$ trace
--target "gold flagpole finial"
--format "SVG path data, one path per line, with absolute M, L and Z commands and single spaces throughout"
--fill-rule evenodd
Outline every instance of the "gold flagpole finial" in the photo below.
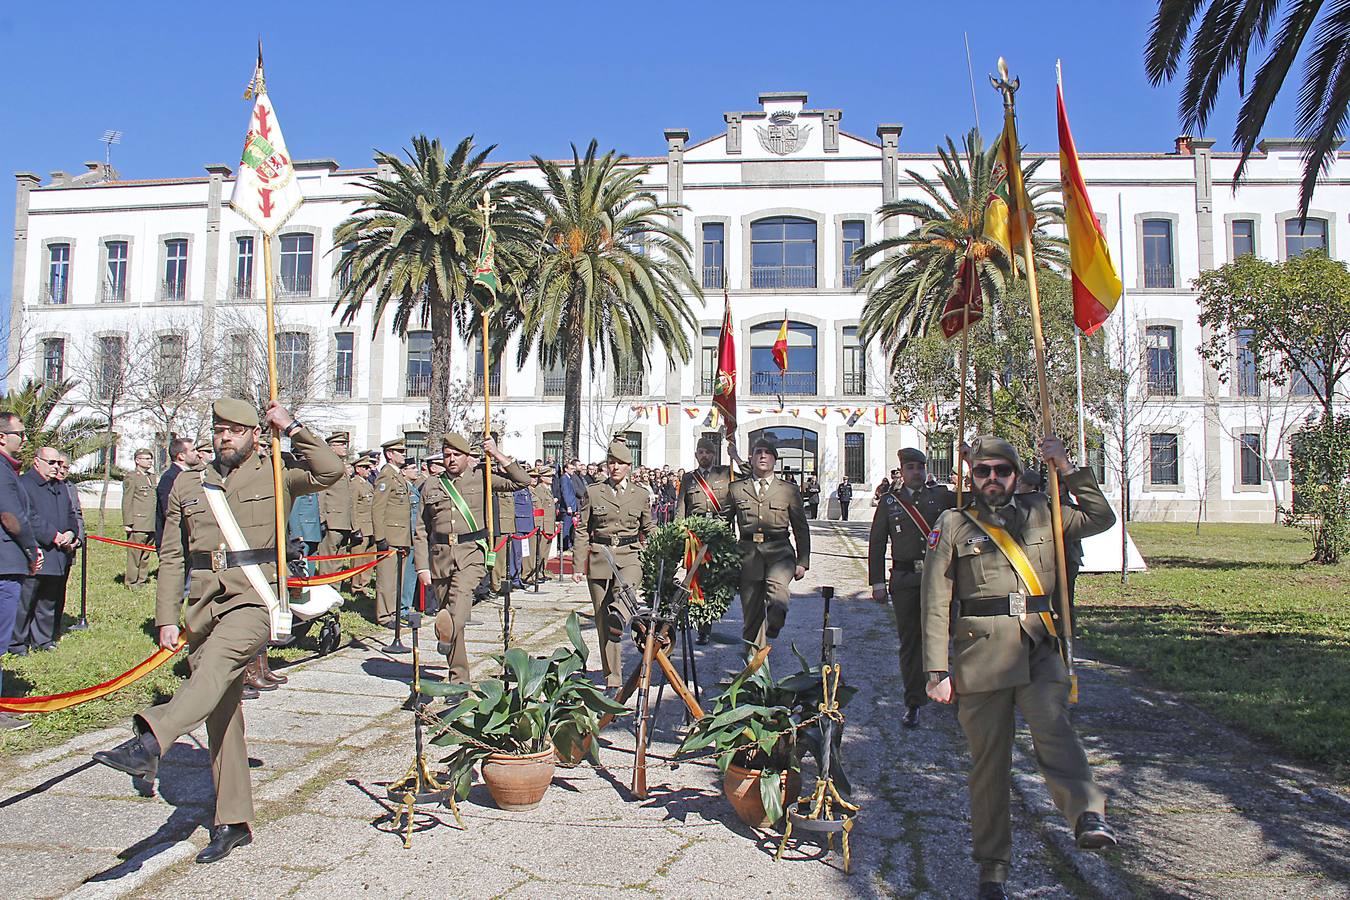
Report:
M 999 76 L 989 75 L 990 81 L 993 87 L 1003 95 L 1005 107 L 1011 107 L 1013 103 L 1013 96 L 1020 86 L 1020 78 L 1010 78 L 1009 71 L 1006 61 L 1003 57 L 999 57 L 997 64 Z
M 244 100 L 252 99 L 256 95 L 266 94 L 266 89 L 263 63 L 262 42 L 259 36 L 258 45 L 258 55 L 254 73 L 243 95 Z

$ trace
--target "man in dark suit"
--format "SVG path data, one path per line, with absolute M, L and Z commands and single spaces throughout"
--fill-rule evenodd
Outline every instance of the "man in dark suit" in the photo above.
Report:
M 30 520 L 30 504 L 19 480 L 19 456 L 26 434 L 22 420 L 12 412 L 0 412 L 0 648 L 8 648 L 25 579 L 42 567 L 42 552 L 36 542 Z M 0 735 L 30 727 L 28 720 L 0 713 Z M 3 689 L 3 668 L 0 668 L 0 689 Z
M 42 567 L 24 583 L 9 651 L 22 655 L 29 649 L 46 650 L 55 648 L 65 601 L 64 588 L 71 557 L 68 549 L 74 546 L 78 529 L 68 490 L 56 477 L 61 453 L 52 447 L 41 447 L 37 451 L 32 468 L 19 479 L 28 497 L 33 514 L 32 524 L 38 543 L 44 554 Z
M 177 438 L 169 443 L 169 455 L 171 462 L 159 479 L 156 490 L 157 500 L 155 522 L 155 547 L 161 546 L 168 497 L 174 483 L 180 473 L 189 469 L 197 467 L 201 461 L 199 453 L 192 441 L 184 438 Z

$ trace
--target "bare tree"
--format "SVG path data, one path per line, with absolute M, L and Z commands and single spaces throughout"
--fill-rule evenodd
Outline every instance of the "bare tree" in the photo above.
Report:
M 214 356 L 220 390 L 226 395 L 249 401 L 261 412 L 266 409 L 269 396 L 269 383 L 267 359 L 267 342 L 262 308 L 241 306 L 218 308 L 216 322 L 217 346 Z M 332 375 L 331 367 L 307 328 L 286 318 L 283 310 L 278 310 L 276 330 L 277 338 L 278 400 L 298 418 L 303 418 L 312 425 L 320 425 L 318 396 Z
M 640 370 L 620 368 L 613 369 L 607 384 L 592 382 L 586 397 L 587 401 L 586 413 L 581 420 L 582 433 L 588 445 L 598 448 L 601 454 L 606 454 L 615 434 L 628 432 L 638 419 L 633 405 L 643 393 L 645 376 Z
M 131 333 L 94 334 L 88 339 L 87 352 L 72 354 L 68 368 L 78 381 L 80 400 L 83 406 L 106 423 L 103 451 L 103 472 L 99 503 L 99 527 L 105 524 L 108 488 L 112 477 L 118 425 L 124 417 L 134 412 L 135 406 L 130 397 L 130 388 L 141 365 L 143 342 Z
M 141 412 L 154 424 L 155 431 L 167 439 L 184 436 L 197 441 L 207 432 L 210 421 L 210 406 L 218 381 L 215 349 L 206 344 L 200 321 L 170 318 L 152 335 L 147 336 L 140 354 L 144 363 L 129 373 L 127 392 L 128 405 Z

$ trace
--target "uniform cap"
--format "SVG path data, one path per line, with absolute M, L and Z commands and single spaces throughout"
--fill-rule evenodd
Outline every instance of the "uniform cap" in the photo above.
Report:
M 327 437 L 326 443 L 332 443 L 336 442 L 349 443 L 350 440 L 348 432 L 338 431 L 339 432 L 334 432 Z
M 442 448 L 452 450 L 462 454 L 473 454 L 475 450 L 471 449 L 469 440 L 463 435 L 455 432 L 446 432 L 442 438 Z
M 405 440 L 402 438 L 395 438 L 381 444 L 381 448 L 384 450 L 392 450 L 405 451 L 406 447 Z
M 921 451 L 915 448 L 907 447 L 899 450 L 899 458 L 901 463 L 908 462 L 915 462 L 926 465 L 927 461 L 926 455 Z
M 211 441 L 204 441 L 199 443 L 198 443 L 194 449 L 198 452 L 214 452 L 214 448 Z
M 214 402 L 212 410 L 214 420 L 252 427 L 258 427 L 260 422 L 256 408 L 250 403 L 242 400 L 230 398 L 223 398 Z
M 369 467 L 374 465 L 374 461 L 369 457 L 363 456 L 357 458 L 353 464 L 353 467 L 360 467 L 364 466 Z
M 133 458 L 144 456 L 149 456 L 153 457 L 153 453 L 150 449 L 146 448 L 139 448 L 134 452 Z
M 778 459 L 779 455 L 776 447 L 772 442 L 762 439 L 754 442 L 750 452 L 752 455 L 760 450 L 764 450 L 772 454 L 775 459 Z
M 614 441 L 608 446 L 607 457 L 621 463 L 632 464 L 632 453 L 625 442 Z
M 1014 469 L 1020 472 L 1021 468 L 1019 455 L 1011 443 L 1001 438 L 991 435 L 983 435 L 976 438 L 971 446 L 970 459 L 972 463 L 982 460 L 999 459 L 1011 463 Z
M 700 438 L 695 446 L 699 449 L 705 449 L 716 454 L 717 448 L 717 443 L 713 439 L 707 438 Z

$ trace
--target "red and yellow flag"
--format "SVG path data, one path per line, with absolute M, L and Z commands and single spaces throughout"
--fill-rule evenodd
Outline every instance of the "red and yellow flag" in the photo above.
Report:
M 773 360 L 781 372 L 786 372 L 788 367 L 788 321 L 785 311 L 785 316 L 771 351 Z
M 966 327 L 976 324 L 983 318 L 982 293 L 977 270 L 971 255 L 967 253 L 959 264 L 957 275 L 940 316 L 940 325 L 945 338 L 950 339 L 961 333 Z
M 724 317 L 719 338 L 717 366 L 713 397 L 714 407 L 720 411 L 726 426 L 726 434 L 728 438 L 734 436 L 737 422 L 736 387 L 737 371 L 734 336 L 729 301 L 729 296 L 724 286 Z
M 1004 128 L 998 140 L 998 151 L 991 179 L 991 191 L 987 202 L 983 236 L 1000 246 L 1010 261 L 1013 253 L 1020 250 L 1034 222 L 1031 202 L 1025 191 L 1013 111 L 1006 108 Z
M 1064 216 L 1070 251 L 1074 313 L 1075 324 L 1087 335 L 1096 331 L 1113 311 L 1121 296 L 1122 284 L 1111 258 L 1107 242 L 1090 203 L 1067 117 L 1061 84 L 1057 89 L 1058 127 L 1060 146 L 1060 173 L 1064 203 Z

